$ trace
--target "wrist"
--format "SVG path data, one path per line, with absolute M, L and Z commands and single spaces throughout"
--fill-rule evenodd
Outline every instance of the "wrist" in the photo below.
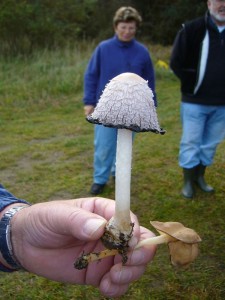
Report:
M 26 204 L 28 205 L 19 202 L 18 203 L 14 203 L 6 206 L 1 212 L 0 210 L 0 220 L 1 220 L 4 214 L 10 209 L 14 207 L 21 206 L 22 206 L 22 205 L 26 207 L 30 205 Z
M 20 203 L 15 203 L 10 205 L 9 205 L 5 207 L 1 212 L 0 210 L 0 221 L 7 210 L 8 211 L 11 208 L 16 206 L 20 206 Z M 7 268 L 8 269 L 10 273 L 10 270 L 14 271 L 10 268 L 10 266 L 5 260 L 2 255 L 1 250 L 0 253 L 0 264 Z
M 8 206 L 4 208 L 0 214 L 0 270 L 7 272 L 17 271 L 18 270 L 23 268 L 17 260 L 14 251 L 11 238 L 12 238 L 11 231 L 11 222 L 13 217 L 22 209 L 28 207 L 28 205 L 19 203 L 15 203 L 13 204 Z

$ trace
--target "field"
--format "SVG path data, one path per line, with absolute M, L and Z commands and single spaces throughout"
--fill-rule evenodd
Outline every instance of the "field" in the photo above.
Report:
M 84 118 L 82 101 L 83 73 L 94 44 L 81 44 L 73 49 L 67 48 L 63 50 L 38 52 L 28 58 L 0 59 L 0 182 L 14 194 L 33 203 L 58 199 L 67 199 L 90 196 L 89 191 L 92 183 L 93 143 L 93 125 L 88 123 Z M 127 293 L 119 299 L 124 300 L 172 300 L 176 299 L 189 300 L 221 300 L 225 298 L 225 236 L 223 236 L 225 227 L 225 143 L 223 142 L 218 148 L 214 164 L 207 170 L 206 179 L 216 190 L 216 194 L 208 195 L 198 190 L 193 200 L 184 199 L 180 193 L 182 182 L 182 172 L 177 161 L 181 131 L 179 115 L 180 98 L 179 83 L 172 73 L 157 62 L 160 60 L 168 62 L 170 49 L 157 46 L 149 46 L 156 68 L 158 102 L 159 106 L 157 110 L 160 124 L 168 132 L 163 136 L 147 133 L 137 134 L 134 140 L 131 195 L 131 210 L 137 214 L 142 225 L 150 228 L 149 220 L 168 221 L 178 221 L 196 230 L 202 238 L 199 258 L 186 270 L 174 269 L 170 264 L 166 246 L 160 246 L 152 263 L 148 267 L 143 277 L 131 285 Z M 50 281 L 25 272 L 18 272 L 13 274 L 0 273 L 0 299 L 21 300 L 46 299 L 57 300 L 65 299 L 72 300 L 106 300 L 94 287 L 68 285 Z M 115 190 L 113 181 L 109 181 L 102 196 L 113 199 Z

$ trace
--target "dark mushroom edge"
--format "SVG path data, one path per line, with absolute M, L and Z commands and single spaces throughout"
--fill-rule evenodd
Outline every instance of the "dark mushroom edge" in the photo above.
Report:
M 121 129 L 127 129 L 138 133 L 141 132 L 152 132 L 158 134 L 164 135 L 166 132 L 167 131 L 162 128 L 160 128 L 160 131 L 156 129 L 150 128 L 141 128 L 137 125 L 136 124 L 132 124 L 128 126 L 124 124 L 117 124 L 116 126 L 113 124 L 108 123 L 104 123 L 104 124 L 97 119 L 92 118 L 92 116 L 90 115 L 86 117 L 86 120 L 90 123 L 95 124 L 102 125 L 106 127 L 109 127 Z

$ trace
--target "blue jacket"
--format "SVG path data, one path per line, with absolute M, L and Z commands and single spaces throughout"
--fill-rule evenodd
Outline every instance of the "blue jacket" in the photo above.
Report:
M 152 61 L 148 50 L 145 46 L 134 39 L 129 42 L 121 42 L 116 35 L 114 37 L 101 42 L 96 48 L 90 60 L 85 73 L 84 80 L 84 96 L 83 101 L 85 105 L 96 105 L 106 85 L 111 79 L 120 74 L 126 72 L 131 72 L 136 74 L 148 81 L 148 86 L 153 90 L 155 104 L 156 106 L 155 85 L 155 76 Z
M 28 204 L 28 202 L 22 199 L 20 199 L 16 197 L 8 191 L 0 184 L 0 212 L 7 206 L 14 203 L 24 203 Z

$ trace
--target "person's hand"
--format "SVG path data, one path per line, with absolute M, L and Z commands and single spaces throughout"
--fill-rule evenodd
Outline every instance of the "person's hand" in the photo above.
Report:
M 106 222 L 112 217 L 115 207 L 115 201 L 103 198 L 82 198 L 75 200 L 68 200 L 54 201 L 36 204 L 21 210 L 15 214 L 12 220 L 12 243 L 15 256 L 22 266 L 28 271 L 55 281 L 71 283 L 92 285 L 98 287 L 103 295 L 110 297 L 117 297 L 125 293 L 129 285 L 132 281 L 136 280 L 144 273 L 147 264 L 153 257 L 155 253 L 155 246 L 144 248 L 129 252 L 127 264 L 122 265 L 120 255 L 109 257 L 97 262 L 90 263 L 86 269 L 78 270 L 74 268 L 74 262 L 82 253 L 99 252 L 104 248 L 99 238 L 103 235 Z M 133 235 L 131 240 L 132 248 L 136 245 L 138 241 L 155 235 L 145 228 L 139 226 L 138 221 L 133 213 L 131 221 L 135 223 Z
M 94 106 L 92 105 L 85 105 L 84 108 L 84 112 L 85 116 L 87 116 L 91 114 L 94 110 Z

